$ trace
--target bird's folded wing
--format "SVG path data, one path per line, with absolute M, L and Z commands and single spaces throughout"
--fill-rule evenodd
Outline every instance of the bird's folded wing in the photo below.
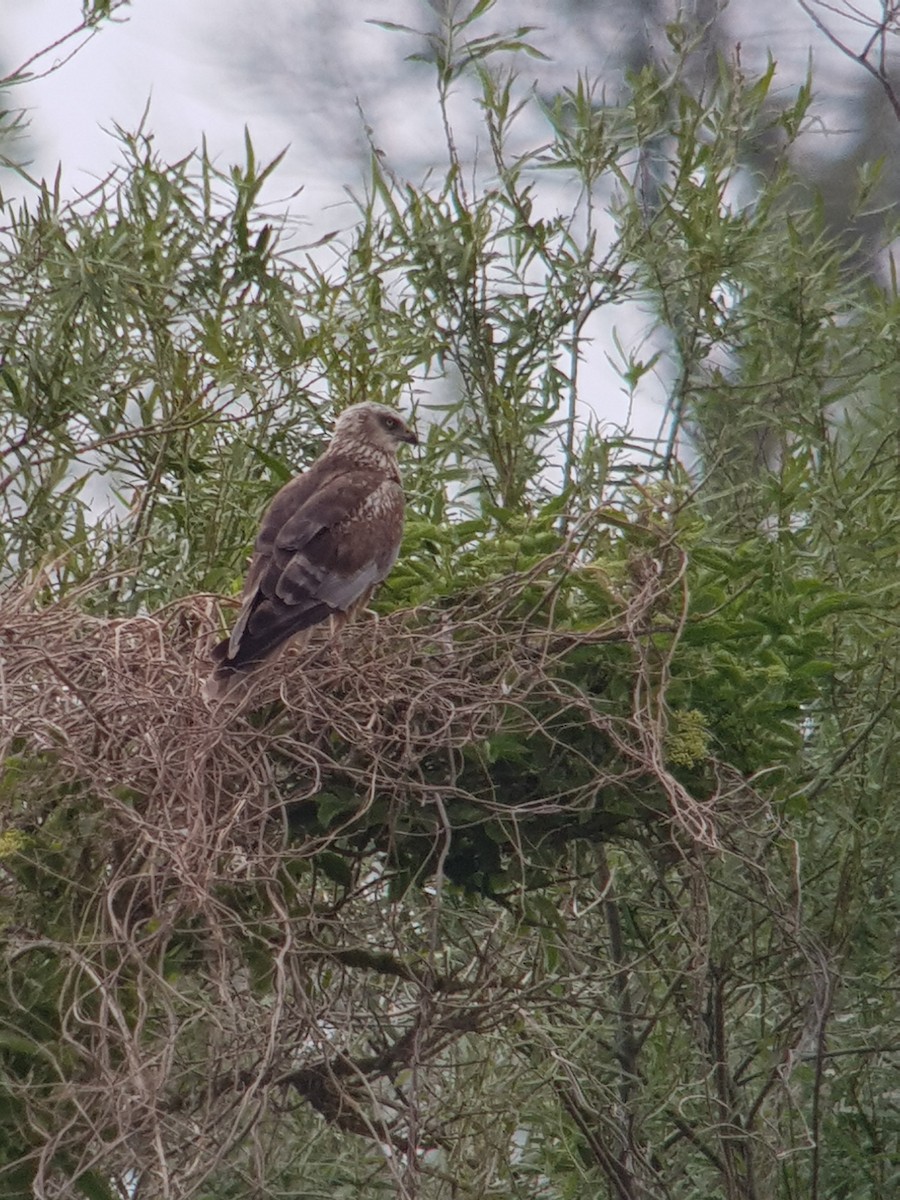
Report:
M 402 529 L 403 495 L 399 483 L 376 472 L 357 470 L 332 477 L 310 492 L 306 476 L 288 484 L 276 498 L 262 523 L 245 589 L 245 604 L 230 638 L 229 657 L 235 656 L 246 631 L 258 640 L 269 626 L 272 636 L 282 641 L 288 629 L 297 631 L 324 618 L 328 611 L 346 611 L 384 577 L 394 563 Z

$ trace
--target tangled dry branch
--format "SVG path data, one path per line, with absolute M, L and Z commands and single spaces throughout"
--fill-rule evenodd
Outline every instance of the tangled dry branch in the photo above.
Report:
M 333 644 L 324 637 L 278 663 L 241 707 L 211 708 L 201 695 L 208 646 L 222 619 L 216 597 L 190 596 L 153 615 L 115 621 L 89 617 L 72 601 L 37 608 L 27 591 L 7 594 L 1 613 L 0 738 L 16 787 L 6 815 L 25 837 L 19 857 L 46 873 L 59 869 L 65 912 L 41 928 L 23 918 L 10 940 L 9 984 L 24 1036 L 34 1038 L 24 977 L 43 974 L 58 993 L 59 1021 L 49 1075 L 20 1089 L 38 1195 L 64 1194 L 59 1168 L 142 1182 L 141 1195 L 187 1198 L 239 1144 L 263 1140 L 264 1118 L 298 1096 L 336 1131 L 364 1134 L 386 1148 L 400 1186 L 428 1153 L 453 1145 L 463 1116 L 454 1112 L 440 1071 L 470 1043 L 547 1001 L 549 984 L 533 966 L 528 942 L 501 956 L 493 952 L 505 912 L 461 932 L 440 902 L 449 856 L 465 827 L 495 820 L 525 859 L 523 827 L 541 817 L 580 827 L 610 787 L 635 800 L 637 824 L 653 821 L 688 852 L 717 842 L 713 811 L 736 800 L 733 779 L 702 801 L 690 796 L 666 769 L 653 678 L 661 670 L 648 637 L 654 622 L 677 637 L 677 624 L 654 617 L 661 596 L 680 586 L 678 570 L 666 582 L 652 564 L 635 572 L 629 600 L 604 627 L 579 631 L 552 628 L 552 591 L 574 560 L 561 557 L 539 572 L 549 582 L 535 604 L 531 578 L 507 579 L 452 606 L 364 618 Z M 578 763 L 567 779 L 549 779 L 514 804 L 471 759 L 499 731 L 543 740 Z M 607 644 L 631 648 L 635 706 L 618 715 L 572 682 L 566 668 L 573 651 Z M 412 845 L 420 891 L 400 902 L 390 892 L 390 869 Z M 72 810 L 74 857 L 39 839 L 61 807 Z M 593 759 L 569 733 L 586 726 L 609 751 Z M 1 876 L 8 893 L 22 887 L 12 869 Z M 350 806 L 333 798 L 343 787 L 354 797 Z M 322 816 L 322 796 L 335 808 Z

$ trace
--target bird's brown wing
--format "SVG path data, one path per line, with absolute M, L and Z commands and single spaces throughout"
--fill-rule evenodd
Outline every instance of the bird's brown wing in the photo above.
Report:
M 403 524 L 403 492 L 398 482 L 378 472 L 355 468 L 343 470 L 337 464 L 329 470 L 313 470 L 286 485 L 276 496 L 262 522 L 244 592 L 244 605 L 229 640 L 215 649 L 213 658 L 233 669 L 257 663 L 272 654 L 290 637 L 338 612 L 346 612 L 388 574 L 396 558 Z

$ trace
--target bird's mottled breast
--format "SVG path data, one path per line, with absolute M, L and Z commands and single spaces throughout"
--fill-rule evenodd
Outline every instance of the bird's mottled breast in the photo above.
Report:
M 361 467 L 376 471 L 400 485 L 399 466 L 395 455 L 388 453 L 379 447 L 369 442 L 354 438 L 345 438 L 333 445 L 328 454 L 347 459 Z
M 403 515 L 404 497 L 400 484 L 394 480 L 390 479 L 385 481 L 368 495 L 360 507 L 360 516 L 386 519 Z
M 352 523 L 358 522 L 380 532 L 379 540 L 399 540 L 402 533 L 404 513 L 404 495 L 400 484 L 392 480 L 386 480 L 367 495 L 351 518 Z
M 396 560 L 401 542 L 404 519 L 404 495 L 400 484 L 388 478 L 370 492 L 338 532 L 339 540 L 348 537 L 379 566 L 378 578 L 383 579 Z

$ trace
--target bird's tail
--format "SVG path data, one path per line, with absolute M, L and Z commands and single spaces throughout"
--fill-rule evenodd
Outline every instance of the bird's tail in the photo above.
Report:
M 269 646 L 262 657 L 252 658 L 246 657 L 242 646 L 234 658 L 229 657 L 231 639 L 227 638 L 215 645 L 209 653 L 215 666 L 204 683 L 203 692 L 208 701 L 221 702 L 224 698 L 236 702 L 245 696 L 251 681 L 263 668 L 271 665 L 280 657 L 290 639 L 289 635 L 273 648 Z M 308 629 L 300 639 L 294 639 L 297 644 L 304 645 L 309 636 Z
M 210 655 L 215 665 L 204 683 L 203 692 L 207 700 L 218 702 L 226 698 L 237 701 L 245 690 L 245 685 L 262 664 L 258 661 L 236 663 L 229 660 L 228 655 L 230 639 L 226 638 L 213 647 Z

